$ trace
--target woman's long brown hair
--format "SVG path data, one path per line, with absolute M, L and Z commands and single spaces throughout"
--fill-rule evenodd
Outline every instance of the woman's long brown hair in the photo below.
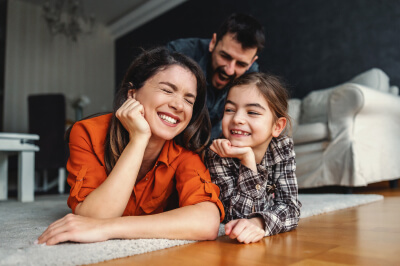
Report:
M 151 50 L 145 51 L 134 60 L 127 71 L 120 87 L 114 99 L 113 113 L 105 142 L 105 164 L 108 174 L 110 173 L 129 141 L 129 135 L 127 131 L 116 117 L 115 114 L 121 105 L 126 101 L 129 90 L 134 88 L 138 90 L 143 87 L 146 81 L 157 73 L 166 69 L 174 65 L 178 65 L 190 71 L 196 77 L 197 83 L 197 96 L 193 108 L 193 113 L 192 118 L 187 127 L 177 136 L 173 139 L 176 143 L 187 149 L 198 153 L 202 151 L 210 138 L 211 126 L 206 105 L 206 84 L 203 72 L 199 66 L 191 59 L 186 56 L 179 53 L 169 51 L 165 48 L 156 48 Z

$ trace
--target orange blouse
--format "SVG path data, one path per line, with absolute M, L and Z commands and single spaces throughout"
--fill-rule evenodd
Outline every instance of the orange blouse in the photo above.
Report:
M 210 174 L 198 155 L 178 145 L 173 141 L 166 141 L 154 167 L 148 172 L 144 178 L 137 182 L 132 189 L 132 193 L 122 216 L 156 214 L 164 211 L 169 197 L 172 193 L 175 186 L 179 196 L 179 206 L 181 207 L 207 201 L 215 203 L 219 209 L 221 222 L 224 217 L 224 209 L 219 197 L 219 188 L 211 182 Z M 106 169 L 104 161 L 104 144 L 111 117 L 111 113 L 78 122 L 72 128 L 69 141 L 70 155 L 67 165 L 69 175 L 67 180 L 71 188 L 68 200 L 68 205 L 74 213 L 77 204 L 82 201 L 107 178 Z

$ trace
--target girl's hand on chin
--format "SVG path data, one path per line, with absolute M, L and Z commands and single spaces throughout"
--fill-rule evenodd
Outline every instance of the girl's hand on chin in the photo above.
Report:
M 144 136 L 150 138 L 151 134 L 151 130 L 149 125 L 147 121 L 145 120 L 144 115 L 144 109 L 143 105 L 141 105 L 139 101 L 135 100 L 132 96 L 129 96 L 127 100 L 121 106 L 116 112 L 116 116 L 128 132 L 129 132 L 131 139 L 133 135 L 135 137 Z
M 97 219 L 71 214 L 69 214 L 64 217 L 52 223 L 42 234 L 38 239 L 36 243 L 39 244 L 54 245 L 63 242 L 69 241 L 87 243 L 104 241 L 109 239 L 103 227 L 106 223 L 107 219 Z
M 246 157 L 253 155 L 254 158 L 254 155 L 253 150 L 249 147 L 240 147 L 232 146 L 231 142 L 229 140 L 225 139 L 215 139 L 210 147 L 211 151 L 212 150 L 216 153 L 221 157 L 237 158 L 241 160 Z

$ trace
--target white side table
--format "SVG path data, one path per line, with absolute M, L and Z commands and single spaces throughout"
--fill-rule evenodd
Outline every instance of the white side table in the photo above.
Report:
M 34 144 L 34 140 L 39 140 L 39 135 L 33 134 L 7 133 L 0 133 L 0 200 L 6 200 L 8 197 L 8 155 L 18 153 L 18 200 L 22 202 L 30 202 L 34 201 L 34 189 L 35 159 L 35 152 L 39 151 L 39 147 Z

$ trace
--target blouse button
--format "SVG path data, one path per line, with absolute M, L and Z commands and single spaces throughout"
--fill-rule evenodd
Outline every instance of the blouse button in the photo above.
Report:
M 260 184 L 258 184 L 255 186 L 256 190 L 260 190 L 261 187 Z
M 145 178 L 145 181 L 148 181 L 148 178 Z

